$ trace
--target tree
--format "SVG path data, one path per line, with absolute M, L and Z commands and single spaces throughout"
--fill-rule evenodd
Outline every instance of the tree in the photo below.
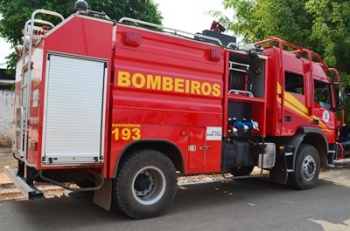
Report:
M 223 15 L 219 12 L 210 12 L 214 16 L 219 17 L 219 21 L 229 30 L 233 31 L 235 34 L 243 37 L 243 41 L 249 43 L 266 39 L 272 36 L 279 37 L 282 39 L 313 51 L 322 56 L 328 66 L 337 68 L 340 73 L 342 82 L 349 87 L 350 83 L 350 1 L 338 0 L 223 0 L 224 7 L 227 9 L 232 8 L 236 15 L 231 19 Z M 346 115 L 350 114 L 350 107 L 348 107 Z M 349 116 L 346 121 L 350 123 L 350 116 Z
M 232 0 L 224 0 L 223 2 L 226 9 L 233 8 L 236 14 L 232 21 L 227 17 L 223 16 L 220 12 L 211 12 L 215 16 L 219 16 L 222 23 L 229 29 L 238 35 L 243 36 L 245 42 L 252 42 L 266 39 L 272 36 L 279 37 L 290 42 L 310 49 L 321 55 L 325 60 L 327 64 L 336 68 L 346 74 L 350 74 L 350 67 L 347 60 L 350 60 L 350 39 L 349 35 L 350 31 L 350 2 L 341 0 L 336 1 L 332 0 Z
M 306 8 L 313 18 L 312 33 L 310 39 L 316 43 L 318 48 L 326 63 L 330 66 L 336 67 L 339 71 L 341 75 L 341 80 L 349 90 L 350 86 L 350 67 L 349 63 L 350 59 L 350 2 L 348 1 L 336 0 L 338 1 L 330 0 L 309 0 L 306 4 Z M 345 108 L 346 124 L 350 125 L 350 101 L 348 97 Z
M 237 35 L 243 36 L 243 42 L 251 42 L 263 40 L 273 36 L 280 37 L 290 42 L 293 42 L 301 46 L 306 44 L 305 37 L 309 37 L 312 25 L 312 16 L 306 12 L 305 5 L 305 0 L 233 0 L 225 0 L 223 1 L 225 9 L 232 8 L 236 14 L 232 20 L 218 12 L 211 12 L 214 16 L 218 16 L 223 24 Z
M 30 18 L 33 11 L 37 9 L 44 9 L 54 11 L 62 14 L 65 18 L 75 12 L 74 6 L 74 2 L 70 0 L 52 0 L 48 1 L 42 0 L 33 0 L 29 1 L 25 0 L 18 0 L 14 1 L 10 0 L 0 0 L 0 14 L 2 17 L 0 21 L 0 36 L 2 37 L 13 46 L 20 44 L 22 35 L 21 32 L 26 21 Z M 104 11 L 111 19 L 118 20 L 123 17 L 129 17 L 154 23 L 161 24 L 162 17 L 158 9 L 158 5 L 151 0 L 106 0 L 102 1 L 96 0 L 88 0 L 89 8 L 96 11 Z M 7 57 L 7 64 L 9 69 L 14 73 L 14 69 L 16 61 L 16 55 L 13 53 Z
M 323 56 L 328 65 L 333 66 L 345 74 L 350 75 L 350 69 L 349 63 L 350 59 L 350 1 L 318 0 L 308 0 L 305 6 L 313 18 L 312 33 L 311 32 L 310 40 L 317 44 L 318 48 Z M 348 86 L 350 83 L 350 77 L 345 79 Z

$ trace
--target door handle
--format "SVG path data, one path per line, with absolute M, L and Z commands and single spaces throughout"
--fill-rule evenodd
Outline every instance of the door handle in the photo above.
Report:
M 210 146 L 200 146 L 200 150 L 210 150 Z

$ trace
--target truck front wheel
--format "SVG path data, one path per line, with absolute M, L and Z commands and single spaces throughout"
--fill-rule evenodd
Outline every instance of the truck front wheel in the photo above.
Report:
M 303 190 L 313 188 L 316 184 L 318 180 L 320 169 L 320 158 L 317 150 L 313 145 L 302 144 L 299 148 L 297 153 L 294 172 L 289 173 L 289 179 L 292 186 L 298 189 L 302 189 Z
M 127 157 L 120 164 L 116 179 L 113 182 L 113 198 L 120 211 L 132 218 L 137 219 L 142 219 L 154 217 L 161 215 L 169 208 L 175 197 L 177 189 L 177 179 L 176 170 L 173 164 L 169 158 L 160 152 L 153 150 L 140 150 Z

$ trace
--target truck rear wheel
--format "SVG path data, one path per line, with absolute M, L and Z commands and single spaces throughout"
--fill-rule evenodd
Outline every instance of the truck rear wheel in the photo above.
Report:
M 320 169 L 320 158 L 317 150 L 313 145 L 302 144 L 299 148 L 297 153 L 295 167 L 294 172 L 288 174 L 291 185 L 297 189 L 301 189 L 303 190 L 313 188 L 316 184 L 318 180 Z
M 169 158 L 160 152 L 153 150 L 141 150 L 134 153 L 121 162 L 116 179 L 113 180 L 113 198 L 120 211 L 132 218 L 137 219 L 144 219 L 158 216 L 164 213 L 171 205 L 175 197 L 177 189 L 177 176 L 175 167 Z

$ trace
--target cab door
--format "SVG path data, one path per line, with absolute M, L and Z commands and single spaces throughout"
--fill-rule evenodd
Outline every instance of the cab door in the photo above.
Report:
M 334 131 L 336 125 L 335 124 L 336 115 L 335 114 L 335 105 L 333 105 L 334 100 L 332 98 L 332 89 L 330 84 L 326 82 L 319 80 L 314 80 L 314 111 L 313 126 L 316 128 L 322 129 L 324 135 L 326 135 L 329 142 L 334 143 L 335 141 Z
M 303 74 L 294 70 L 286 70 L 284 74 L 285 82 L 284 94 L 283 111 L 283 115 L 281 133 L 283 135 L 293 135 L 300 125 L 309 125 L 309 115 L 310 111 L 308 107 L 308 100 L 310 96 L 308 92 L 306 87 L 307 79 Z

